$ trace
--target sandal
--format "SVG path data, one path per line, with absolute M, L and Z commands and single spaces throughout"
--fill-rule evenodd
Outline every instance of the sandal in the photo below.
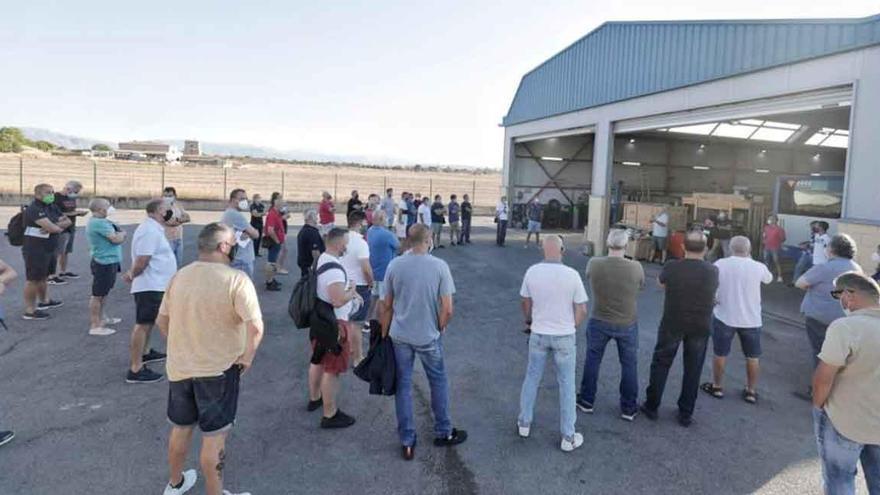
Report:
M 749 391 L 747 388 L 742 391 L 742 397 L 744 401 L 750 404 L 757 404 L 758 398 L 758 393 L 753 391 Z
M 723 388 L 721 387 L 717 387 L 711 382 L 706 382 L 701 385 L 700 389 L 713 397 L 717 399 L 721 399 L 724 397 Z

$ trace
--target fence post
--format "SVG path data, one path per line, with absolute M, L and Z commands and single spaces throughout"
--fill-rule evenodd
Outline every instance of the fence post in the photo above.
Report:
M 223 196 L 221 197 L 221 201 L 226 198 L 227 194 L 227 175 L 228 169 L 224 167 L 223 170 Z
M 23 197 L 23 159 L 20 155 L 19 160 L 19 200 L 20 202 Z
M 338 173 L 334 173 L 334 191 L 333 196 L 334 200 L 337 200 L 338 177 Z
M 383 192 L 387 190 L 388 186 L 387 185 L 387 176 L 383 176 L 383 188 L 382 190 Z
M 285 194 L 285 172 L 283 169 L 281 172 L 281 197 L 284 198 Z
M 161 168 L 160 166 L 161 174 L 161 187 L 162 191 L 164 191 L 165 185 L 165 173 L 166 163 L 162 163 Z
M 428 199 L 429 197 L 429 202 L 430 204 L 430 199 L 433 198 L 433 179 L 431 178 L 429 178 L 429 192 Z
M 475 195 L 476 189 L 476 180 L 473 180 L 472 191 L 471 200 L 471 204 L 475 204 L 476 202 L 476 193 Z
M 95 160 L 93 160 L 93 196 L 97 196 L 98 195 L 97 190 L 97 164 Z

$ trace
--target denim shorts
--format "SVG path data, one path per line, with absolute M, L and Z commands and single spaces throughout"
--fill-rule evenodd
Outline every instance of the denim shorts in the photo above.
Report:
M 356 288 L 356 292 L 360 295 L 363 300 L 363 304 L 360 307 L 357 312 L 350 316 L 350 322 L 365 322 L 368 313 L 371 300 L 371 289 L 365 285 L 358 285 Z
M 753 328 L 741 328 L 731 327 L 725 324 L 717 318 L 713 317 L 713 326 L 712 330 L 713 350 L 715 356 L 721 357 L 725 357 L 729 355 L 733 338 L 735 334 L 739 335 L 740 343 L 744 354 L 746 358 L 759 358 L 762 353 L 760 337 L 761 327 Z
M 204 434 L 220 433 L 231 428 L 235 420 L 237 409 L 241 369 L 238 365 L 234 365 L 218 376 L 195 378 L 169 382 L 169 393 L 167 413 L 169 421 L 176 426 L 189 427 L 197 424 Z
M 275 263 L 277 262 L 282 248 L 281 244 L 273 244 L 268 250 L 267 261 L 270 263 Z
M 530 233 L 540 233 L 541 229 L 541 222 L 532 220 L 529 220 L 528 223 L 527 227 L 527 231 Z

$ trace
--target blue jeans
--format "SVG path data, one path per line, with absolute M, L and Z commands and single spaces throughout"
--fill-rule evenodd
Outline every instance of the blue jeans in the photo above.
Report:
M 253 274 L 254 266 L 253 262 L 250 263 L 244 262 L 238 259 L 232 261 L 230 266 L 235 269 L 241 270 L 247 274 L 249 278 L 253 278 Z
M 448 410 L 448 382 L 444 365 L 442 337 L 430 343 L 422 346 L 416 346 L 393 340 L 396 363 L 396 372 L 397 386 L 395 401 L 399 437 L 402 445 L 411 446 L 415 444 L 416 440 L 412 395 L 412 377 L 416 355 L 420 359 L 431 389 L 431 403 L 434 419 L 434 433 L 437 438 L 448 437 L 452 432 L 452 425 Z
M 637 412 L 638 384 L 637 363 L 638 353 L 638 324 L 623 326 L 614 325 L 597 319 L 590 319 L 587 328 L 587 352 L 580 390 L 581 399 L 592 405 L 595 400 L 599 370 L 607 344 L 611 339 L 616 341 L 621 370 L 621 381 L 619 386 L 621 411 L 626 414 L 632 414 Z
M 174 240 L 169 240 L 169 243 L 174 254 L 177 262 L 178 267 L 182 267 L 183 245 L 183 239 L 176 239 Z
M 793 274 L 792 283 L 796 283 L 797 280 L 812 267 L 812 253 L 807 251 L 803 251 L 795 266 Z
M 855 477 L 860 460 L 870 495 L 880 493 L 880 445 L 860 444 L 845 437 L 836 430 L 824 410 L 813 408 L 814 432 L 816 437 L 819 456 L 821 460 L 825 493 L 829 495 L 855 494 Z
M 534 407 L 538 391 L 542 378 L 548 354 L 552 354 L 556 370 L 557 381 L 559 388 L 560 418 L 560 430 L 564 438 L 571 438 L 575 433 L 576 410 L 575 397 L 576 334 L 561 336 L 545 335 L 532 333 L 529 339 L 529 359 L 525 378 L 522 385 L 520 403 L 520 414 L 518 420 L 520 426 L 530 426 L 532 422 Z

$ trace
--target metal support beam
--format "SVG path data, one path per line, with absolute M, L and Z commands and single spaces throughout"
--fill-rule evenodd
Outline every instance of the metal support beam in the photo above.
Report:
M 557 179 L 574 161 L 581 152 L 589 146 L 591 141 L 588 140 L 569 158 L 563 160 L 560 167 L 555 174 L 551 174 L 547 169 L 539 157 L 534 154 L 527 143 L 519 143 L 527 153 L 529 158 L 535 161 L 550 180 L 534 194 L 527 202 L 530 202 L 551 185 L 555 186 L 572 207 L 576 204 L 563 189 Z

